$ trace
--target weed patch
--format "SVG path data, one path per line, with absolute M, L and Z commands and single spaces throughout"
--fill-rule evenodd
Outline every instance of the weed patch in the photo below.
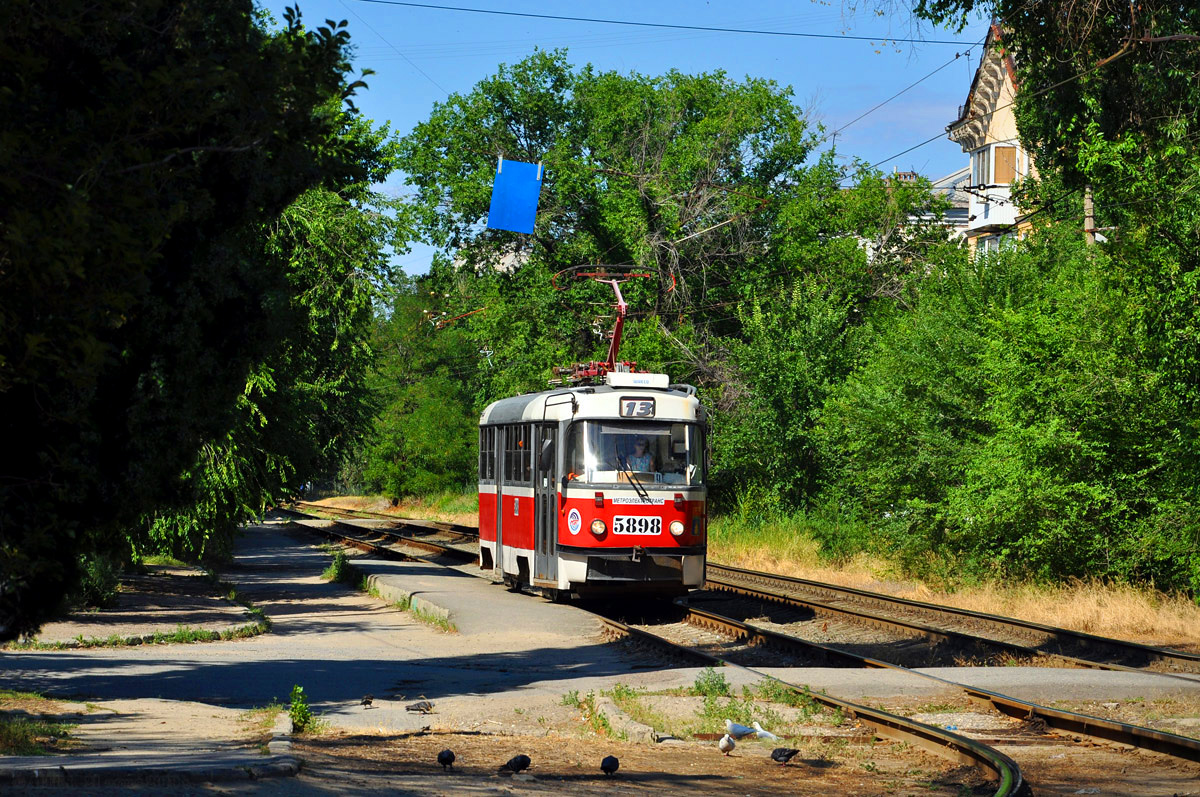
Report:
M 68 738 L 75 725 L 63 723 L 48 722 L 44 720 L 0 715 L 0 755 L 15 755 L 19 756 L 40 755 L 49 755 Z

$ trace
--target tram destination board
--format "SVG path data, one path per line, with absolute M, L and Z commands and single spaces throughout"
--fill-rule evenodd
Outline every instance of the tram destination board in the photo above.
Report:
M 620 406 L 619 413 L 621 417 L 651 418 L 655 416 L 655 399 L 652 397 L 644 397 L 622 396 L 620 399 Z
M 662 527 L 662 518 L 655 516 L 614 516 L 613 521 L 613 533 L 619 535 L 657 535 L 661 533 Z

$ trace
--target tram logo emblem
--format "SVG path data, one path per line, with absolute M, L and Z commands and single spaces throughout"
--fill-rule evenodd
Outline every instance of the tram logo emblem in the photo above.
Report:
M 572 508 L 568 514 L 568 518 L 567 522 L 568 528 L 571 534 L 578 534 L 582 527 L 582 520 L 581 515 L 578 509 Z

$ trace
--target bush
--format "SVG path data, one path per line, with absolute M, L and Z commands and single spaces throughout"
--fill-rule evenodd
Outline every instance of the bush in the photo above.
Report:
M 303 732 L 313 726 L 315 719 L 309 706 L 302 686 L 294 685 L 291 695 L 291 700 L 288 711 L 295 732 Z
M 78 606 L 96 608 L 107 606 L 115 600 L 118 593 L 122 571 L 122 565 L 113 559 L 102 555 L 89 554 L 81 558 L 81 567 L 83 575 L 72 603 Z
M 723 673 L 719 673 L 712 667 L 706 667 L 696 677 L 692 691 L 694 695 L 710 697 L 731 695 L 731 688 Z

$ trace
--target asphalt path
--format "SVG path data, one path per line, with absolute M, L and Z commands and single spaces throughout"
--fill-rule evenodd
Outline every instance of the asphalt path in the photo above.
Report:
M 0 651 L 0 685 L 59 697 L 119 699 L 158 698 L 245 708 L 288 702 L 293 685 L 302 685 L 312 706 L 337 725 L 418 728 L 428 720 L 404 711 L 402 702 L 424 698 L 439 703 L 441 725 L 465 726 L 494 712 L 495 700 L 555 699 L 569 690 L 603 689 L 616 681 L 659 688 L 690 685 L 697 669 L 660 667 L 601 639 L 597 621 L 577 609 L 506 591 L 502 586 L 433 564 L 371 562 L 372 572 L 450 599 L 464 632 L 449 635 L 348 586 L 324 582 L 319 576 L 330 560 L 311 533 L 288 529 L 281 522 L 250 526 L 239 540 L 232 565 L 222 575 L 273 619 L 272 633 L 233 642 L 56 651 Z M 1150 698 L 1199 690 L 1200 685 L 1142 674 L 1042 668 L 936 668 L 928 672 L 1033 700 Z M 813 668 L 770 671 L 782 678 L 849 698 L 932 695 L 947 689 L 900 673 Z M 377 710 L 364 713 L 358 703 L 366 693 L 375 696 Z

